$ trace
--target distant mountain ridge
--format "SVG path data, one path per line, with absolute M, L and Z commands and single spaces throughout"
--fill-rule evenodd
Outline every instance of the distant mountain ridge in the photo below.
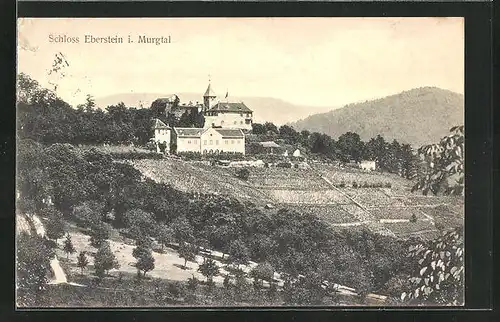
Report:
M 259 123 L 268 121 L 280 125 L 300 119 L 316 113 L 326 112 L 336 108 L 331 106 L 323 107 L 319 107 L 296 105 L 283 100 L 269 97 L 250 97 L 228 96 L 228 102 L 244 102 L 250 109 L 254 111 L 254 121 Z M 142 104 L 143 108 L 149 108 L 152 102 L 158 98 L 167 97 L 173 93 L 122 93 L 103 97 L 95 98 L 96 105 L 103 109 L 110 105 L 115 105 L 122 101 L 127 107 L 138 107 Z M 175 93 L 180 99 L 181 103 L 197 102 L 202 103 L 203 99 L 203 93 Z M 223 102 L 226 99 L 220 98 Z
M 421 87 L 378 99 L 349 105 L 332 111 L 313 115 L 289 124 L 297 130 L 308 130 L 327 134 L 335 138 L 349 131 L 358 133 L 363 140 L 367 140 L 380 134 L 388 141 L 396 140 L 401 143 L 409 143 L 415 147 L 436 142 L 442 137 L 448 134 L 449 129 L 454 126 L 464 124 L 464 95 L 434 87 Z

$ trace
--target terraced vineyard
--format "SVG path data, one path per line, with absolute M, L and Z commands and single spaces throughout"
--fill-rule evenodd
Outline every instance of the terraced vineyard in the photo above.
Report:
M 251 174 L 247 182 L 235 177 L 236 169 L 214 166 L 197 162 L 188 162 L 172 159 L 162 160 L 139 160 L 129 161 L 145 175 L 157 181 L 167 183 L 180 190 L 219 194 L 231 196 L 243 201 L 250 201 L 257 205 L 273 204 L 278 208 L 290 208 L 300 212 L 314 214 L 333 227 L 356 227 L 364 225 L 377 232 L 404 237 L 408 237 L 415 234 L 429 238 L 435 235 L 438 231 L 434 225 L 435 220 L 445 227 L 455 227 L 463 222 L 464 202 L 453 197 L 444 197 L 424 196 L 410 193 L 411 182 L 395 175 L 376 172 L 372 173 L 326 165 L 316 166 L 312 169 L 280 168 L 249 168 Z M 341 182 L 348 183 L 353 181 L 372 184 L 389 183 L 392 188 L 353 188 L 348 185 L 341 188 L 336 184 Z M 409 222 L 414 214 L 418 222 Z
M 344 209 L 340 206 L 336 205 L 294 205 L 288 207 L 302 213 L 306 213 L 318 216 L 321 219 L 330 224 L 336 225 L 337 224 L 358 222 L 358 218 Z
M 416 208 L 397 208 L 386 207 L 382 208 L 378 208 L 369 210 L 371 214 L 375 216 L 378 220 L 382 220 L 386 219 L 391 220 L 395 220 L 399 219 L 404 220 L 410 220 L 414 214 L 417 220 L 428 220 L 428 217 L 425 216 L 420 209 Z
M 247 183 L 235 177 L 234 172 L 229 171 L 221 168 L 208 166 L 171 159 L 153 160 L 140 160 L 128 161 L 135 167 L 142 172 L 145 176 L 149 177 L 158 182 L 168 183 L 173 187 L 179 190 L 189 192 L 212 193 L 231 196 L 243 201 L 247 201 L 252 202 L 258 205 L 264 205 L 272 202 L 268 195 L 253 187 Z
M 297 190 L 278 189 L 274 190 L 269 190 L 270 195 L 277 203 L 290 204 L 345 204 L 350 203 L 350 200 L 340 193 L 334 190 L 330 190 L 326 189 L 321 191 Z

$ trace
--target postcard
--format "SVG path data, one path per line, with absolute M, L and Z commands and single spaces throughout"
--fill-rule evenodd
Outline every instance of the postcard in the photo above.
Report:
M 16 224 L 16 297 L 18 309 L 43 308 L 243 307 L 460 306 L 464 304 L 464 18 L 342 18 L 18 18 Z

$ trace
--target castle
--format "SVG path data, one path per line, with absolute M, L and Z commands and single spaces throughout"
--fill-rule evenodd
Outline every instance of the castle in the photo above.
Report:
M 203 96 L 203 104 L 196 104 L 182 105 L 174 115 L 186 111 L 194 111 L 201 112 L 205 121 L 202 128 L 193 128 L 171 127 L 157 118 L 153 123 L 154 137 L 158 153 L 160 151 L 159 144 L 165 145 L 165 153 L 197 152 L 203 154 L 216 154 L 228 152 L 245 154 L 245 132 L 252 130 L 253 112 L 242 102 L 228 102 L 226 93 L 225 101 L 218 100 L 209 82 L 208 86 Z M 168 98 L 156 100 L 153 104 L 157 104 L 165 102 L 169 111 L 173 104 L 178 98 L 175 94 Z M 175 146 L 175 151 L 171 150 Z

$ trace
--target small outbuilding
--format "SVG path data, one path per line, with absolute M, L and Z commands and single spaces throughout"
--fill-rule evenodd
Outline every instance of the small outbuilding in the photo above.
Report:
M 376 163 L 375 161 L 363 160 L 359 163 L 359 165 L 360 169 L 370 171 L 374 171 L 376 168 Z
M 272 141 L 268 141 L 264 142 L 260 142 L 259 144 L 265 149 L 266 153 L 270 154 L 274 154 L 274 150 L 279 149 L 280 147 L 276 142 Z

